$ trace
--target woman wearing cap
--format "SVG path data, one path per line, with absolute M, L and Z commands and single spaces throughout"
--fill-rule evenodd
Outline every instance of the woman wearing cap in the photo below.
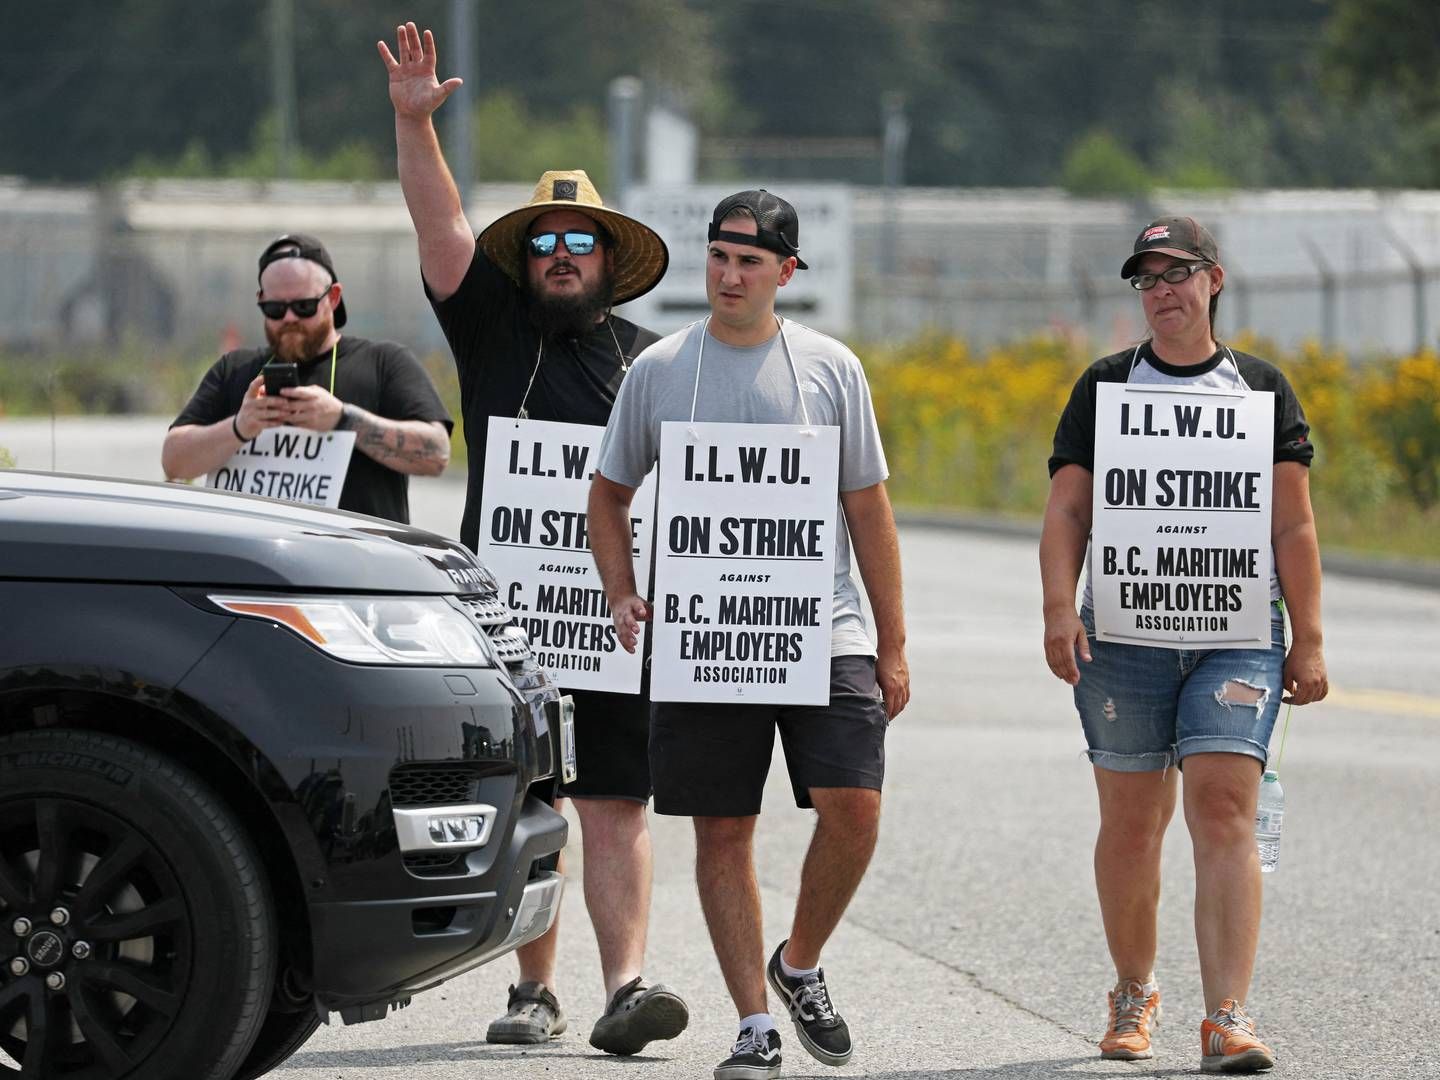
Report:
M 1201 1025 L 1202 1071 L 1245 1072 L 1269 1069 L 1275 1062 L 1244 1009 L 1256 955 L 1261 908 L 1261 878 L 1253 832 L 1258 789 L 1281 700 L 1302 704 L 1322 699 L 1327 691 L 1320 619 L 1320 560 L 1308 489 L 1309 429 L 1293 390 L 1275 366 L 1216 342 L 1213 321 L 1225 276 L 1212 235 L 1189 217 L 1160 219 L 1141 232 L 1121 272 L 1138 292 L 1150 335 L 1142 344 L 1096 361 L 1078 380 L 1058 425 L 1049 465 L 1052 481 L 1040 549 L 1047 662 L 1055 675 L 1072 685 L 1098 789 L 1101 823 L 1094 858 L 1102 918 L 1118 981 L 1109 995 L 1109 1024 L 1099 1047 L 1104 1058 L 1141 1059 L 1152 1057 L 1150 1028 L 1159 1020 L 1160 995 L 1154 972 L 1162 842 L 1183 777 L 1183 807 L 1196 867 L 1195 927 L 1206 1013 Z M 1080 612 L 1074 602 L 1091 527 L 1097 388 L 1103 381 L 1274 393 L 1271 601 L 1284 601 L 1294 635 L 1286 652 L 1281 606 L 1271 604 L 1271 647 L 1183 650 L 1096 640 L 1089 579 Z

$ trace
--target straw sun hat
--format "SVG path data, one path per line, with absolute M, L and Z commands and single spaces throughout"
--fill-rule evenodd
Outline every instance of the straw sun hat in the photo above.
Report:
M 660 280 L 668 265 L 668 249 L 656 232 L 632 218 L 605 207 L 596 188 L 583 170 L 544 172 L 528 204 L 498 218 L 482 231 L 477 242 L 488 258 L 519 284 L 522 279 L 523 245 L 531 223 L 540 216 L 552 210 L 573 210 L 592 218 L 608 232 L 613 242 L 614 303 L 620 304 L 634 299 L 651 290 Z

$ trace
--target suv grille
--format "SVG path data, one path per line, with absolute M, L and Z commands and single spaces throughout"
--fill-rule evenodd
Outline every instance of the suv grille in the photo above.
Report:
M 513 672 L 518 672 L 531 662 L 532 653 L 528 638 L 516 624 L 510 611 L 496 594 L 460 597 L 463 606 L 486 632 L 498 657 Z
M 439 762 L 441 763 L 399 765 L 390 771 L 389 784 L 392 805 L 399 808 L 470 804 L 478 801 L 479 783 L 484 771 L 475 764 L 468 762 Z
M 404 855 L 403 863 L 407 870 L 415 876 L 429 877 L 461 876 L 468 873 L 467 852 L 456 853 L 441 852 L 433 854 L 423 853 L 412 853 Z

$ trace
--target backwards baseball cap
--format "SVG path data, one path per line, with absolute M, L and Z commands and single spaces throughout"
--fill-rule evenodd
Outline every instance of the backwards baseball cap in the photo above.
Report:
M 1132 255 L 1123 264 L 1120 275 L 1127 280 L 1135 275 L 1138 262 L 1143 255 L 1154 252 L 1179 258 L 1192 258 L 1218 264 L 1218 251 L 1215 239 L 1210 232 L 1190 217 L 1164 217 L 1153 222 L 1142 230 L 1135 241 Z
M 789 202 L 763 189 L 740 192 L 723 199 L 715 208 L 708 231 L 708 241 L 722 241 L 761 247 L 786 257 L 796 257 L 798 269 L 809 269 L 798 253 L 798 215 Z M 736 210 L 747 210 L 756 220 L 757 232 L 753 235 L 722 229 L 722 222 Z
M 260 255 L 257 279 L 270 264 L 288 258 L 297 258 L 316 263 L 321 266 L 329 273 L 332 284 L 338 281 L 331 256 L 323 245 L 316 237 L 306 234 L 286 234 L 277 238 L 268 245 Z M 334 324 L 336 328 L 343 327 L 348 319 L 343 296 L 335 310 Z

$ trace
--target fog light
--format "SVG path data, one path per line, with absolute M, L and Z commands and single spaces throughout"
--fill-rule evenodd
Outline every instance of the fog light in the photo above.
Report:
M 466 849 L 482 847 L 488 842 L 498 811 L 494 806 L 483 804 L 470 804 L 420 808 L 394 808 L 393 812 L 399 846 L 403 853 Z
M 431 840 L 437 844 L 477 843 L 483 835 L 488 820 L 482 815 L 469 814 L 458 816 L 429 817 L 427 825 Z

